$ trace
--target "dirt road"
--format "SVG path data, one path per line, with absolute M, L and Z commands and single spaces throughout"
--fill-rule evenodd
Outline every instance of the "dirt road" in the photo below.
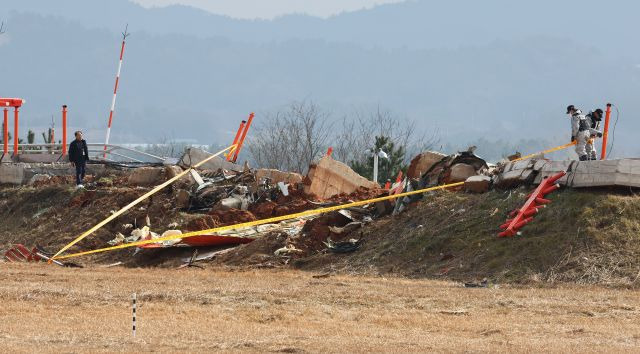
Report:
M 307 272 L 261 270 L 239 271 L 99 268 L 85 269 L 66 269 L 43 265 L 17 265 L 0 263 L 0 345 L 7 352 L 33 351 L 70 352 L 105 351 L 188 351 L 359 352 L 400 351 L 404 352 L 445 351 L 556 351 L 561 352 L 640 351 L 640 292 L 590 287 L 469 289 L 453 283 L 408 279 L 337 276 L 314 278 Z M 131 293 L 138 293 L 138 337 L 131 337 Z

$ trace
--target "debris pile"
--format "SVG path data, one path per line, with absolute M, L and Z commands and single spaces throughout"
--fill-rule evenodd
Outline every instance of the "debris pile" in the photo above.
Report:
M 387 215 L 401 213 L 416 201 L 425 197 L 424 193 L 361 205 L 328 210 L 322 213 L 304 212 L 413 191 L 446 184 L 464 182 L 453 190 L 484 194 L 493 188 L 534 182 L 553 171 L 566 168 L 580 170 L 576 163 L 554 162 L 536 159 L 504 163 L 494 167 L 475 154 L 473 148 L 450 155 L 427 151 L 420 154 L 413 159 L 405 176 L 385 189 L 361 176 L 344 164 L 327 155 L 311 165 L 307 176 L 271 169 L 252 169 L 247 164 L 241 166 L 198 149 L 187 150 L 177 164 L 164 166 L 110 167 L 90 179 L 89 186 L 110 187 L 118 195 L 110 210 L 113 215 L 125 204 L 138 198 L 152 187 L 180 175 L 184 175 L 169 187 L 135 208 L 129 218 L 119 218 L 119 226 L 108 228 L 109 237 L 94 241 L 90 246 L 117 245 L 141 241 L 159 241 L 139 246 L 140 250 L 182 247 L 197 247 L 201 254 L 187 258 L 189 262 L 204 260 L 228 260 L 258 266 L 285 264 L 291 260 L 321 253 L 346 253 L 356 251 L 366 239 L 365 225 Z M 94 206 L 102 188 L 75 193 L 65 204 L 75 210 Z M 35 187 L 73 183 L 71 177 L 46 176 L 33 178 Z M 253 249 L 262 256 L 239 257 Z M 184 233 L 200 232 L 197 236 L 181 237 Z M 196 171 L 190 167 L 207 159 Z M 233 229 L 223 227 L 245 224 Z M 146 217 L 144 226 L 137 223 Z
M 118 232 L 108 244 L 115 245 L 139 241 L 160 239 L 166 236 L 176 236 L 173 240 L 143 245 L 141 249 L 191 246 L 195 247 L 239 245 L 255 241 L 278 240 L 268 257 L 281 261 L 332 248 L 335 242 L 348 242 L 348 236 L 373 219 L 386 213 L 373 204 L 318 215 L 314 214 L 288 218 L 264 224 L 268 219 L 300 213 L 305 211 L 388 195 L 389 191 L 360 176 L 347 166 L 326 156 L 311 166 L 307 176 L 270 169 L 252 169 L 246 164 L 242 167 L 222 159 L 213 159 L 203 165 L 204 169 L 193 170 L 172 187 L 171 193 L 176 205 L 187 217 L 184 223 L 162 233 L 152 231 L 148 216 L 146 226 L 135 228 L 131 225 L 123 225 L 122 232 Z M 202 150 L 188 149 L 180 160 L 179 166 L 157 167 L 140 167 L 130 173 L 126 182 L 130 185 L 145 187 L 162 182 L 179 174 L 182 170 L 211 156 Z M 263 223 L 230 230 L 217 231 L 212 229 L 256 221 Z M 182 233 L 211 230 L 216 232 L 180 239 Z M 190 261 L 220 256 L 223 249 L 210 254 L 189 258 Z M 75 204 L 82 205 L 86 202 L 79 196 Z M 345 250 L 344 245 L 336 249 Z

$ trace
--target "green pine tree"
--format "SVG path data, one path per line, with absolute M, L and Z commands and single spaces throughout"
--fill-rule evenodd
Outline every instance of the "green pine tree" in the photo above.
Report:
M 400 170 L 401 171 L 406 174 L 407 166 L 404 162 L 406 153 L 405 148 L 401 146 L 397 147 L 390 137 L 382 136 L 377 136 L 372 151 L 383 151 L 388 155 L 388 159 L 379 158 L 378 171 L 378 181 L 382 186 L 388 180 L 394 181 Z M 374 158 L 371 153 L 362 161 L 351 161 L 349 165 L 354 171 L 368 179 L 373 180 L 373 168 Z

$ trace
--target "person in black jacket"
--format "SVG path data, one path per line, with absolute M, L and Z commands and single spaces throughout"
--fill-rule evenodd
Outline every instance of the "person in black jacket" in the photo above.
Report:
M 70 143 L 69 150 L 69 159 L 71 163 L 76 169 L 76 183 L 79 188 L 83 187 L 82 183 L 85 176 L 85 172 L 86 162 L 89 160 L 87 144 L 85 140 L 83 140 L 83 135 L 82 131 L 75 131 L 75 140 Z

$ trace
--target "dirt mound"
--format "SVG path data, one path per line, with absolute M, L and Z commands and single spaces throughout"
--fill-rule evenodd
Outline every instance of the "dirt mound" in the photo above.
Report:
M 378 188 L 369 189 L 369 188 L 360 187 L 352 193 L 348 194 L 339 194 L 334 196 L 330 198 L 330 201 L 337 203 L 346 203 L 356 201 L 366 200 L 388 195 L 388 191 Z
M 317 207 L 317 206 L 310 202 L 317 199 L 316 197 L 305 193 L 302 189 L 298 189 L 290 186 L 287 197 L 281 194 L 273 201 L 268 200 L 254 204 L 248 209 L 258 218 L 261 219 L 291 214 L 313 209 Z
M 503 192 L 495 191 L 481 195 L 447 192 L 433 193 L 405 213 L 376 221 L 360 230 L 364 238 L 361 248 L 356 252 L 344 255 L 320 254 L 298 260 L 293 264 L 299 268 L 316 270 L 339 269 L 346 272 L 393 274 L 405 276 L 467 280 L 488 278 L 498 282 L 569 282 L 623 286 L 640 286 L 640 223 L 637 218 L 640 213 L 640 196 L 622 192 L 565 189 L 549 195 L 553 203 L 536 215 L 534 221 L 522 229 L 523 235 L 511 238 L 497 238 L 498 226 L 503 223 L 508 212 L 522 205 L 530 189 L 521 189 Z
M 257 220 L 255 216 L 251 212 L 247 211 L 230 208 L 226 208 L 224 209 L 217 209 L 213 210 L 208 214 L 221 226 L 249 222 Z
M 341 240 L 350 234 L 336 234 L 331 231 L 329 227 L 342 227 L 348 224 L 351 220 L 337 212 L 333 212 L 321 216 L 315 219 L 308 221 L 303 228 L 301 236 L 295 239 L 292 243 L 295 247 L 303 251 L 303 255 L 309 255 L 314 254 L 323 250 L 326 248 L 323 242 L 330 238 L 335 241 Z
M 286 233 L 278 232 L 272 232 L 250 243 L 239 246 L 232 250 L 214 258 L 213 264 L 233 266 L 249 266 L 272 267 L 279 265 L 283 265 L 288 262 L 288 258 L 276 256 L 273 252 L 285 246 L 289 237 Z
M 197 217 L 189 221 L 184 228 L 184 232 L 198 231 L 202 230 L 215 228 L 221 226 L 219 223 L 219 220 L 210 215 L 206 215 L 201 217 Z
M 22 243 L 29 247 L 39 245 L 50 251 L 56 251 L 79 235 L 146 192 L 145 188 L 100 188 L 94 191 L 78 190 L 71 186 L 59 185 L 55 186 L 7 188 L 0 189 L 0 249 L 5 249 L 15 243 Z M 106 246 L 108 241 L 113 239 L 118 232 L 129 235 L 131 229 L 124 225 L 144 226 L 148 215 L 152 230 L 163 232 L 172 223 L 182 224 L 185 219 L 177 208 L 172 208 L 172 197 L 170 193 L 161 192 L 153 196 L 153 200 L 145 201 L 111 222 L 72 248 L 70 252 L 93 249 Z M 83 262 L 122 260 L 131 255 L 129 250 L 83 258 Z

